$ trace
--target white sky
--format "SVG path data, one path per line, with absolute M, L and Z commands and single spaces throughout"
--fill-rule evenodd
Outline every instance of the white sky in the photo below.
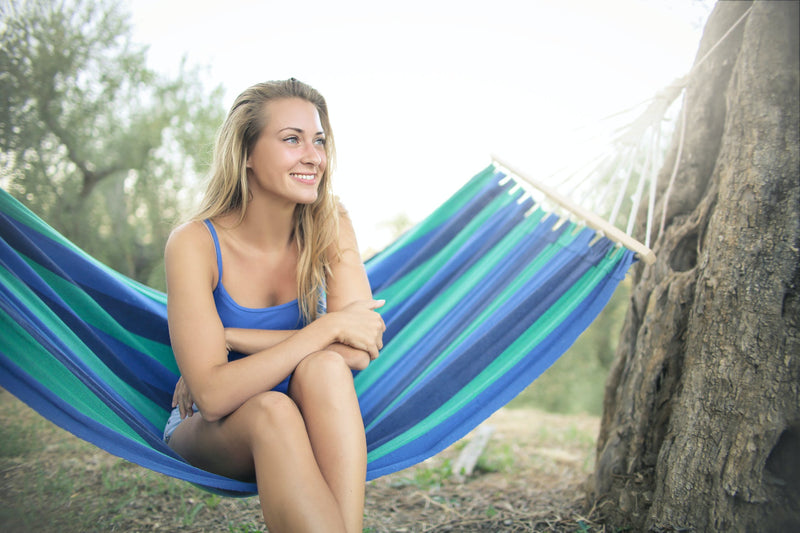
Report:
M 383 247 L 391 237 L 381 224 L 404 212 L 414 221 L 420 220 L 473 175 L 489 165 L 493 153 L 542 182 L 557 168 L 577 158 L 574 130 L 646 100 L 691 67 L 711 0 L 405 0 L 393 3 L 376 0 L 282 2 L 247 0 L 129 0 L 136 42 L 149 45 L 149 64 L 158 71 L 174 72 L 185 54 L 190 64 L 209 67 L 208 85 L 222 84 L 226 90 L 225 111 L 239 92 L 256 82 L 293 76 L 319 89 L 328 101 L 339 157 L 333 185 L 353 216 L 362 249 Z

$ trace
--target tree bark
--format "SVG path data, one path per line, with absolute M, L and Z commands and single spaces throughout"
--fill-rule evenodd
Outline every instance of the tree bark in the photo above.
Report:
M 667 206 L 663 198 L 678 151 L 677 134 L 658 179 L 659 201 L 655 221 L 666 210 L 666 228 L 653 247 L 658 259 L 652 266 L 636 265 L 630 305 L 614 365 L 607 381 L 593 486 L 595 503 L 610 523 L 649 531 L 789 531 L 800 526 L 800 103 L 799 15 L 797 1 L 775 2 L 719 2 L 709 18 L 697 56 L 699 61 L 716 43 L 721 42 L 691 74 L 685 97 L 686 132 L 679 169 Z M 746 18 L 723 38 L 743 14 Z

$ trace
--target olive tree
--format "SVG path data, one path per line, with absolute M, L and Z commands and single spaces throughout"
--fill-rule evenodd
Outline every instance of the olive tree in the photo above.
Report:
M 214 130 L 221 120 L 221 89 L 205 90 L 200 71 L 182 64 L 175 78 L 160 75 L 146 65 L 146 48 L 132 43 L 130 17 L 116 1 L 86 0 L 1 0 L 0 15 L 0 184 L 92 256 L 132 277 L 158 285 L 164 241 L 194 183 L 193 178 L 207 165 Z
M 800 524 L 800 243 L 800 57 L 798 2 L 719 2 L 709 18 L 685 93 L 683 135 L 676 135 L 659 177 L 656 221 L 664 217 L 664 231 L 655 242 L 656 264 L 634 268 L 630 303 L 614 364 L 607 381 L 593 486 L 595 502 L 611 523 L 641 531 L 790 531 Z

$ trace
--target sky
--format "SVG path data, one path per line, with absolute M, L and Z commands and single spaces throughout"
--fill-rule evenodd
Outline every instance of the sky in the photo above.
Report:
M 135 42 L 149 46 L 148 65 L 164 73 L 176 73 L 182 57 L 205 69 L 208 86 L 223 85 L 225 110 L 242 90 L 256 82 L 294 77 L 316 87 L 327 99 L 337 148 L 334 188 L 353 218 L 362 249 L 380 250 L 393 237 L 388 223 L 403 213 L 416 223 L 490 163 L 493 154 L 545 184 L 559 167 L 582 159 L 580 135 L 610 115 L 639 104 L 690 70 L 712 0 L 405 0 L 399 3 L 376 0 L 282 2 L 247 0 L 128 0 Z

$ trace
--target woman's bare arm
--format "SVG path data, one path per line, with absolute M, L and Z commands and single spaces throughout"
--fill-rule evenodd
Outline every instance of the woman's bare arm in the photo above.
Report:
M 236 328 L 225 328 L 225 335 L 226 345 L 230 350 L 245 354 L 250 354 L 270 348 L 284 341 L 296 332 L 296 330 L 271 330 Z
M 355 301 L 372 299 L 372 293 L 360 254 L 354 229 L 346 210 L 340 207 L 339 242 L 339 257 L 334 260 L 331 269 L 331 275 L 328 281 L 327 294 L 327 309 L 328 313 L 339 311 Z M 371 354 L 337 342 L 328 348 L 340 353 L 352 370 L 361 370 L 367 367 L 369 363 L 377 354 Z M 381 339 L 379 348 L 383 348 Z

